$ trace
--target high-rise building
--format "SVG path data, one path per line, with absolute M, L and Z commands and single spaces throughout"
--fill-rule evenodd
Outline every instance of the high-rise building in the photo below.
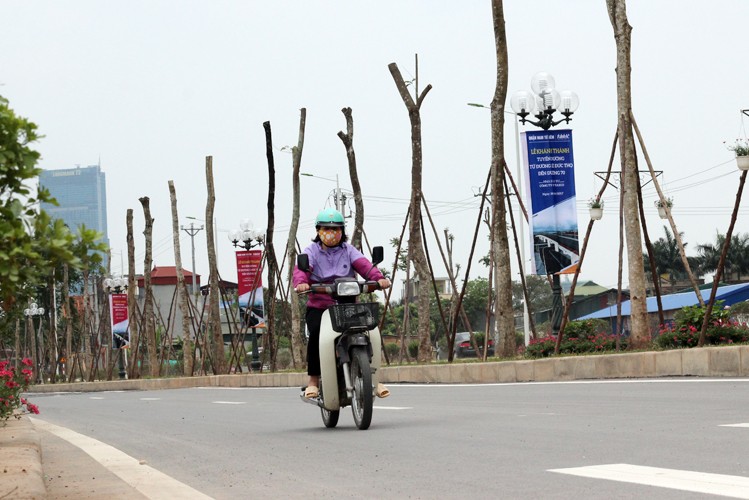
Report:
M 40 173 L 39 180 L 40 185 L 48 189 L 50 193 L 58 202 L 58 206 L 43 202 L 42 207 L 51 217 L 63 220 L 74 233 L 78 227 L 83 224 L 88 229 L 94 229 L 103 235 L 102 240 L 109 246 L 107 226 L 106 191 L 105 173 L 101 169 L 100 165 L 54 170 L 44 170 Z

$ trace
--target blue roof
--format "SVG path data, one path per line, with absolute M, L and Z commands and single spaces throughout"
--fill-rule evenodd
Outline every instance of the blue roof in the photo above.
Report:
M 716 300 L 724 300 L 726 307 L 749 299 L 749 283 L 742 284 L 719 286 L 716 293 Z M 687 306 L 697 305 L 699 303 L 694 291 L 691 291 L 661 296 L 662 307 L 664 311 L 677 310 Z M 616 315 L 616 303 L 590 314 L 584 316 L 578 319 L 582 320 L 587 319 L 610 318 Z M 646 299 L 648 313 L 654 313 L 658 311 L 657 300 L 655 296 Z M 622 302 L 621 312 L 622 316 L 630 316 L 631 305 L 630 300 Z M 711 289 L 703 289 L 701 293 L 704 301 L 706 302 L 710 299 Z

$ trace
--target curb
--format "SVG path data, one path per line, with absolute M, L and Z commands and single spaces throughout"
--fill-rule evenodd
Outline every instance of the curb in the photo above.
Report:
M 382 368 L 378 371 L 381 383 L 502 383 L 564 381 L 594 379 L 643 378 L 678 376 L 724 377 L 749 377 L 749 346 L 729 346 L 614 354 L 547 358 L 532 360 L 396 366 Z M 158 379 L 139 379 L 35 385 L 30 389 L 29 393 L 75 392 L 93 392 L 123 390 L 151 390 L 202 387 L 292 387 L 305 385 L 308 377 L 303 373 L 267 373 L 263 374 L 238 374 Z
M 3 458 L 3 462 L 0 466 L 0 498 L 27 499 L 46 499 L 47 495 L 42 466 L 42 453 L 39 435 L 28 417 L 24 415 L 20 419 L 10 418 L 5 427 L 0 427 L 0 448 Z

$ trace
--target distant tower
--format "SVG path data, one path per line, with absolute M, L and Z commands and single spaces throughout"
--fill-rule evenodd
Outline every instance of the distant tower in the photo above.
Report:
M 107 223 L 106 194 L 106 186 L 105 173 L 101 171 L 100 164 L 87 167 L 55 170 L 42 170 L 39 176 L 39 184 L 49 190 L 50 194 L 57 200 L 59 207 L 43 202 L 41 208 L 54 218 L 63 220 L 74 233 L 82 223 L 89 229 L 94 229 L 103 235 L 102 240 L 109 246 Z M 106 260 L 103 265 L 107 265 Z

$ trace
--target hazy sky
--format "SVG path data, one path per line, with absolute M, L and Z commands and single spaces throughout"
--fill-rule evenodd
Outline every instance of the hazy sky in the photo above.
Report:
M 423 190 L 440 233 L 447 226 L 455 236 L 454 257 L 465 269 L 480 202 L 475 196 L 490 167 L 489 110 L 466 106 L 467 102 L 490 103 L 495 83 L 495 52 L 490 1 L 386 0 L 375 2 L 327 1 L 0 1 L 0 92 L 17 112 L 37 123 L 44 138 L 39 144 L 42 168 L 53 169 L 100 163 L 107 176 L 108 218 L 114 272 L 126 258 L 126 209 L 134 208 L 138 273 L 142 271 L 144 252 L 142 196 L 150 196 L 154 227 L 154 265 L 174 265 L 168 180 L 175 182 L 182 224 L 190 224 L 186 216 L 206 218 L 205 156 L 213 155 L 220 270 L 223 279 L 237 280 L 233 251 L 226 235 L 248 217 L 258 229 L 266 227 L 267 169 L 263 121 L 271 121 L 276 167 L 276 243 L 282 253 L 291 216 L 291 155 L 282 148 L 297 144 L 300 107 L 308 108 L 302 171 L 340 180 L 343 188 L 350 186 L 344 148 L 336 133 L 346 127 L 341 107 L 353 108 L 356 156 L 365 201 L 366 229 L 371 244 L 384 244 L 389 263 L 394 255 L 388 240 L 399 235 L 410 195 L 410 128 L 407 113 L 386 65 L 396 61 L 407 80 L 415 76 L 414 53 L 419 55 L 419 87 L 434 86 L 422 104 L 424 168 Z M 673 214 L 691 249 L 727 230 L 739 176 L 733 157 L 722 142 L 745 134 L 740 109 L 749 108 L 749 66 L 746 62 L 748 1 L 628 1 L 629 22 L 632 26 L 633 108 L 655 168 L 663 171 L 664 189 L 674 200 Z M 553 73 L 559 89 L 575 90 L 582 101 L 572 123 L 580 226 L 583 233 L 588 220 L 586 202 L 601 187 L 593 172 L 606 170 L 616 126 L 615 44 L 604 0 L 528 1 L 506 0 L 505 11 L 509 57 L 509 94 L 529 88 L 531 78 L 538 70 Z M 581 277 L 615 288 L 618 241 L 618 193 L 609 187 L 604 218 L 595 225 Z M 302 176 L 300 241 L 304 247 L 313 235 L 312 222 L 318 210 L 325 207 L 336 183 Z M 649 185 L 644 189 L 647 223 L 653 240 L 663 235 L 663 225 L 654 208 L 655 192 Z M 481 227 L 471 278 L 488 274 L 478 260 L 488 250 L 486 226 Z M 506 152 L 511 171 L 516 172 L 514 125 L 507 114 Z M 196 236 L 197 272 L 207 277 L 205 231 Z M 183 264 L 190 268 L 190 238 L 182 231 Z M 749 232 L 745 202 L 735 231 Z M 433 240 L 429 246 L 438 274 L 445 275 Z

